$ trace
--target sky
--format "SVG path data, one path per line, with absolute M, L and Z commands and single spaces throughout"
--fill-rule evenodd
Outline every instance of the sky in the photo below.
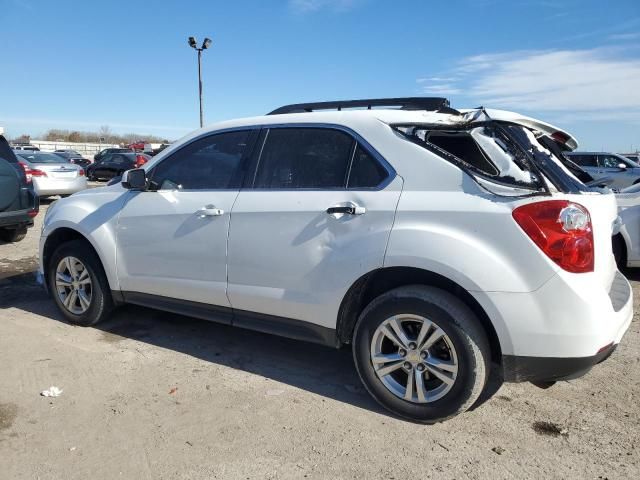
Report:
M 624 152 L 640 150 L 640 0 L 470 0 L 428 1 L 338 0 L 128 1 L 91 2 L 81 1 L 0 0 L 0 124 L 11 137 L 29 133 L 34 138 L 52 127 L 95 132 L 104 124 L 119 133 L 138 132 L 176 139 L 199 126 L 196 52 L 187 45 L 188 36 L 210 37 L 214 43 L 203 55 L 205 125 L 231 118 L 260 115 L 287 103 L 381 97 L 418 96 L 446 96 L 455 109 L 481 106 L 513 110 L 554 124 L 576 136 L 582 149 Z

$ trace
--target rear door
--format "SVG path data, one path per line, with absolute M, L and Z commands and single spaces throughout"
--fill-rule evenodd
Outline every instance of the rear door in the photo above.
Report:
M 362 275 L 382 266 L 386 246 L 403 182 L 380 155 L 361 139 L 340 128 L 306 126 L 287 126 L 265 130 L 255 150 L 261 152 L 253 181 L 239 194 L 233 209 L 229 234 L 228 293 L 233 309 L 305 321 L 334 329 L 341 299 L 351 284 Z M 249 321 L 252 328 L 269 330 L 265 316 L 239 315 L 234 321 L 241 325 Z

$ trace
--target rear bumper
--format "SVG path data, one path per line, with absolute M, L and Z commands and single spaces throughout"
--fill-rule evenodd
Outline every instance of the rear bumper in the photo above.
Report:
M 530 357 L 506 355 L 502 357 L 502 363 L 504 380 L 508 382 L 546 382 L 568 380 L 578 378 L 589 372 L 592 367 L 606 360 L 617 349 L 617 344 L 611 344 L 595 355 L 588 357 L 562 358 L 544 357 Z
M 87 188 L 87 181 L 85 176 L 68 179 L 60 178 L 34 178 L 33 182 L 34 190 L 38 196 L 63 195 L 72 194 Z
M 33 226 L 34 222 L 33 218 L 29 216 L 29 212 L 32 212 L 38 208 L 33 209 L 16 211 L 17 212 L 0 213 L 0 227 L 4 227 L 17 228 L 24 226 L 30 227 Z

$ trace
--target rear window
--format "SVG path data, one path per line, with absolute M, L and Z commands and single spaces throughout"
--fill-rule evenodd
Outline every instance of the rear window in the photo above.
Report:
M 506 130 L 490 124 L 464 130 L 449 130 L 430 125 L 424 125 L 400 126 L 395 128 L 410 140 L 481 178 L 508 186 L 526 190 L 537 191 L 543 189 L 543 184 L 522 147 L 510 136 Z
M 458 166 L 473 176 L 480 185 L 498 195 L 514 196 L 548 192 L 553 188 L 563 192 L 574 192 L 583 191 L 587 188 L 565 167 L 559 158 L 557 149 L 549 144 L 544 136 L 537 137 L 534 131 L 519 125 L 506 122 L 492 121 L 474 122 L 462 128 L 449 128 L 438 125 L 397 125 L 393 127 L 411 141 Z
M 52 153 L 32 152 L 20 151 L 17 156 L 21 157 L 31 163 L 45 164 L 48 163 L 70 163 L 66 159 Z

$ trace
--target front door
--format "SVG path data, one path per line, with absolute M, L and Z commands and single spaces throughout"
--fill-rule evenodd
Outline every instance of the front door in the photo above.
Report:
M 162 160 L 149 171 L 150 185 L 149 191 L 129 193 L 129 198 L 119 217 L 117 233 L 117 268 L 122 290 L 228 307 L 229 303 L 226 294 L 226 281 L 227 239 L 231 209 L 238 194 L 242 179 L 247 143 L 252 136 L 250 131 L 232 131 L 212 135 L 196 140 Z
M 240 192 L 233 209 L 230 229 L 228 266 L 229 280 L 228 293 L 233 309 L 304 321 L 334 329 L 341 298 L 352 284 L 362 275 L 383 265 L 384 254 L 403 182 L 373 149 L 349 133 L 338 129 L 310 127 L 281 127 L 268 130 L 261 152 L 253 184 Z M 243 315 L 238 315 L 235 321 L 241 323 Z M 261 328 L 254 323 L 251 328 Z M 256 317 L 261 321 L 268 317 Z

